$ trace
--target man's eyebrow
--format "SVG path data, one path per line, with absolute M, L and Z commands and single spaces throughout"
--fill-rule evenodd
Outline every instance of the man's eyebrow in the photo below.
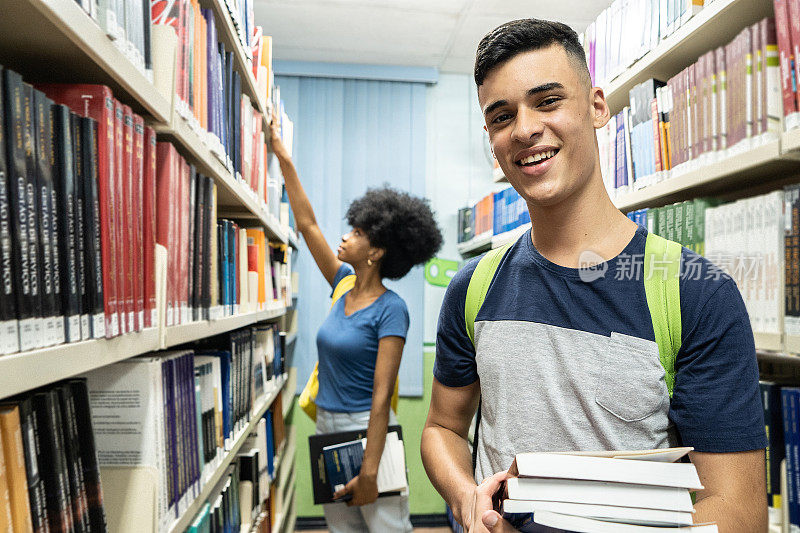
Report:
M 530 89 L 526 92 L 526 96 L 530 97 L 542 92 L 549 91 L 555 89 L 564 89 L 563 83 L 555 82 L 544 83 Z M 508 100 L 498 100 L 489 105 L 484 109 L 483 114 L 487 115 L 498 108 L 508 104 Z

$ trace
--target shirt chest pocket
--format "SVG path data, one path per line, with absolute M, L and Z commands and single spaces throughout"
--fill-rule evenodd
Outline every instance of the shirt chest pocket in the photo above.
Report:
M 655 342 L 612 332 L 609 343 L 609 349 L 599 359 L 600 366 L 595 391 L 596 403 L 615 416 L 625 422 L 633 422 L 645 419 L 663 408 L 669 399 L 665 379 L 665 373 L 659 359 L 658 346 Z

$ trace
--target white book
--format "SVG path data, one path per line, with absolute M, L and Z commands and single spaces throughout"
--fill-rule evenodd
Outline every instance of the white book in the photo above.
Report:
M 669 463 L 653 461 L 637 461 L 600 457 L 542 453 L 521 453 L 516 455 L 511 471 L 524 478 L 528 477 L 604 481 L 622 483 L 680 488 L 698 490 L 703 488 L 694 465 L 690 463 Z
M 534 522 L 541 525 L 570 531 L 585 533 L 664 533 L 666 528 L 640 525 L 618 523 L 543 511 L 534 515 Z M 703 524 L 699 525 L 670 528 L 665 531 L 674 532 L 713 533 L 717 533 L 719 528 L 714 524 Z
M 691 512 L 693 508 L 689 490 L 679 488 L 637 485 L 599 481 L 530 478 L 509 478 L 507 482 L 507 498 L 521 500 L 545 500 L 572 503 L 580 503 L 600 505 L 622 505 L 652 509 Z
M 503 501 L 502 514 L 526 514 L 533 513 L 537 514 L 543 511 L 607 520 L 644 523 L 646 522 L 652 525 L 693 525 L 693 512 L 671 511 L 626 507 L 545 501 L 515 500 L 508 499 Z

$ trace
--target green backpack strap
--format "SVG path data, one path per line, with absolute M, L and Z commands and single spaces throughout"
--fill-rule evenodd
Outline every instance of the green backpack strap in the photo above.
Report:
M 480 309 L 484 302 L 488 289 L 501 260 L 509 249 L 515 243 L 511 242 L 501 247 L 488 251 L 479 261 L 472 275 L 468 285 L 465 303 L 465 315 L 466 329 L 470 339 L 474 346 L 474 326 L 475 320 Z
M 646 296 L 659 353 L 660 361 L 665 371 L 665 379 L 670 398 L 672 397 L 675 381 L 675 363 L 681 344 L 681 317 L 679 284 L 681 253 L 682 249 L 681 245 L 649 232 L 646 237 L 644 268 L 643 272 Z

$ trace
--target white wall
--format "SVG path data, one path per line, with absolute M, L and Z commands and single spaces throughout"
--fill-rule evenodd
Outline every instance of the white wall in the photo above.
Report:
M 427 131 L 426 192 L 437 215 L 444 237 L 444 244 L 437 257 L 458 261 L 462 260 L 456 249 L 457 239 L 457 209 L 474 203 L 490 192 L 507 187 L 507 183 L 497 187 L 491 180 L 492 167 L 487 156 L 486 139 L 483 128 L 484 122 L 478 106 L 476 90 L 472 76 L 463 74 L 441 74 L 437 84 L 429 86 L 426 100 L 427 114 Z M 424 340 L 426 344 L 435 342 L 438 315 L 445 288 L 425 284 L 425 321 Z

